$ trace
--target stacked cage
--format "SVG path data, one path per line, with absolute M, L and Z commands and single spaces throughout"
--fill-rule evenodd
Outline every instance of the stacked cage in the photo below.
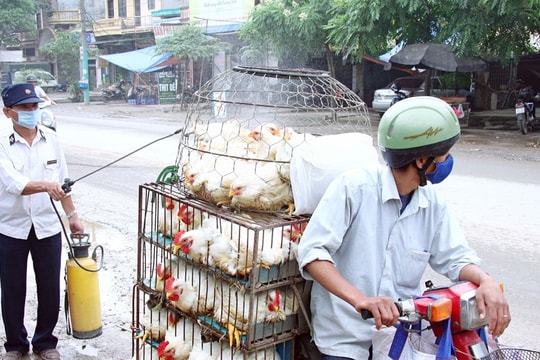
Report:
M 318 71 L 236 67 L 208 82 L 199 90 L 188 112 L 173 174 L 165 181 L 141 185 L 139 193 L 139 238 L 137 280 L 133 295 L 133 351 L 136 359 L 157 359 L 161 356 L 176 359 L 296 359 L 295 338 L 309 331 L 306 306 L 310 285 L 300 276 L 296 259 L 298 243 L 310 215 L 296 214 L 290 176 L 290 164 L 293 153 L 319 135 L 370 131 L 366 105 L 356 95 L 326 73 Z

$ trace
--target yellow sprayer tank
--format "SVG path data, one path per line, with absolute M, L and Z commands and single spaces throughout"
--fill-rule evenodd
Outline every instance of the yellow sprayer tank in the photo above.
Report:
M 81 243 L 73 246 L 73 256 L 70 252 L 69 257 L 66 263 L 66 276 L 69 310 L 73 333 L 73 338 L 84 339 L 88 339 L 96 337 L 102 334 L 102 327 L 99 284 L 98 279 L 97 265 L 96 261 L 88 256 L 89 243 Z

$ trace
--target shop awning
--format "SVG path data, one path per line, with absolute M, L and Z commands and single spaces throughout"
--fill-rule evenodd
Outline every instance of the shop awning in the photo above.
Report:
M 98 56 L 101 58 L 109 62 L 128 70 L 138 73 L 146 73 L 156 71 L 170 65 L 167 61 L 172 55 L 172 53 L 161 54 L 157 54 L 155 50 L 157 46 L 151 46 L 146 48 L 122 53 Z

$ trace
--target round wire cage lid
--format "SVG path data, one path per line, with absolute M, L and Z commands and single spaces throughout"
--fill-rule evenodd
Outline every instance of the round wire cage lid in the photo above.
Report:
M 254 75 L 273 75 L 285 77 L 296 77 L 300 76 L 317 77 L 330 77 L 329 73 L 325 71 L 313 69 L 308 69 L 304 68 L 300 69 L 290 69 L 270 67 L 252 66 L 237 65 L 232 68 L 233 71 L 240 72 L 248 73 Z

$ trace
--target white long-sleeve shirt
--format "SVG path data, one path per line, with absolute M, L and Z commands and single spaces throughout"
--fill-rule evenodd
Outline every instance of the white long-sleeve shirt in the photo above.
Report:
M 312 216 L 299 244 L 298 260 L 302 276 L 310 281 L 314 279 L 302 268 L 316 259 L 331 261 L 343 277 L 368 296 L 387 296 L 394 299 L 414 297 L 421 294 L 421 279 L 428 264 L 437 272 L 457 281 L 461 270 L 467 264 L 480 264 L 480 259 L 468 245 L 463 232 L 431 185 L 420 187 L 415 191 L 408 205 L 400 216 L 401 202 L 390 167 L 384 166 L 377 172 L 362 170 L 354 170 L 344 173 L 331 183 Z M 363 320 L 354 307 L 329 292 L 314 281 L 311 296 L 313 335 L 315 343 L 323 354 L 359 359 L 367 359 L 371 340 L 370 332 L 374 322 Z
M 68 176 L 67 167 L 64 155 L 56 134 L 48 129 L 39 128 L 31 147 L 21 136 L 14 132 L 0 136 L 0 233 L 18 239 L 26 239 L 33 223 L 38 239 L 54 235 L 61 231 L 60 221 L 53 209 L 49 195 L 45 192 L 28 195 L 20 195 L 29 181 L 54 181 L 62 183 Z M 59 202 L 55 204 L 60 212 L 62 208 Z

